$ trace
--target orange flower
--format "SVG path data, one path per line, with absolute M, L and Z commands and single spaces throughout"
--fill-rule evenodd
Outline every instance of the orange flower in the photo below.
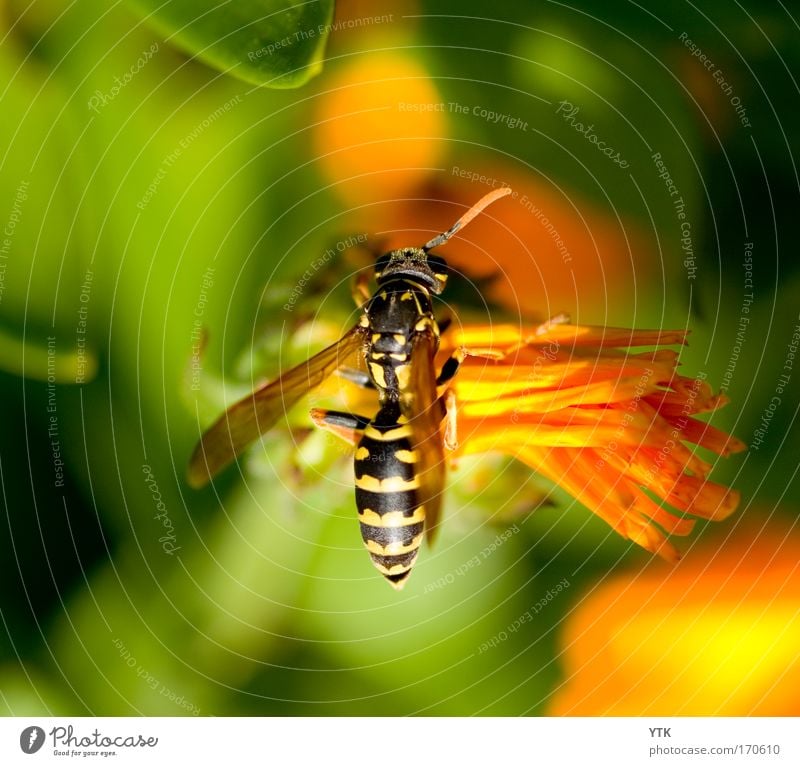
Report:
M 442 359 L 461 346 L 467 355 L 452 385 L 457 399 L 457 456 L 494 451 L 510 454 L 562 487 L 627 538 L 673 562 L 681 556 L 663 532 L 687 536 L 695 522 L 672 510 L 711 520 L 722 520 L 734 511 L 739 501 L 739 494 L 707 479 L 712 466 L 686 444 L 696 444 L 723 456 L 745 449 L 744 443 L 695 418 L 698 413 L 713 411 L 728 400 L 715 394 L 702 376 L 691 378 L 676 373 L 677 351 L 659 347 L 685 343 L 685 331 L 645 331 L 581 326 L 555 321 L 527 331 L 513 326 L 464 327 L 445 333 L 442 339 Z M 652 350 L 632 352 L 635 347 L 656 347 Z
M 668 571 L 653 566 L 635 576 L 623 575 L 589 593 L 568 618 L 562 638 L 564 681 L 556 693 L 549 712 L 556 715 L 667 715 L 800 716 L 800 659 L 796 648 L 800 645 L 800 535 L 776 519 L 772 508 L 767 519 L 739 529 Z

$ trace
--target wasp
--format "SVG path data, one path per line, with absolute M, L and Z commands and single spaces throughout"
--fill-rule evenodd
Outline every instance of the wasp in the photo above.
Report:
M 358 323 L 335 343 L 256 390 L 228 409 L 202 436 L 191 457 L 187 477 L 190 486 L 201 488 L 240 454 L 252 442 L 272 428 L 286 410 L 340 368 L 345 377 L 378 391 L 379 411 L 371 418 L 353 413 L 316 409 L 311 412 L 312 420 L 354 444 L 355 497 L 362 538 L 376 568 L 397 591 L 403 587 L 416 560 L 425 531 L 430 539 L 439 519 L 445 474 L 444 446 L 455 447 L 455 404 L 451 389 L 439 396 L 438 390 L 454 378 L 465 352 L 457 350 L 436 373 L 435 362 L 441 329 L 434 316 L 432 296 L 442 294 L 450 272 L 445 259 L 429 252 L 445 243 L 490 204 L 512 191 L 505 187 L 485 195 L 451 227 L 422 246 L 402 248 L 380 255 L 374 265 L 375 292 L 370 296 L 363 279 L 354 293 L 362 310 Z M 366 365 L 366 374 L 344 367 L 345 361 L 359 353 Z M 448 423 L 442 436 L 442 420 Z

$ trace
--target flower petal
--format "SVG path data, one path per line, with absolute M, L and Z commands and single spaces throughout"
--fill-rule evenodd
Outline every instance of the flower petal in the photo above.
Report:
M 680 556 L 663 532 L 687 536 L 695 524 L 684 513 L 719 522 L 738 506 L 739 494 L 707 479 L 712 466 L 687 445 L 694 443 L 724 456 L 744 449 L 744 443 L 709 425 L 693 419 L 696 414 L 711 411 L 727 403 L 726 397 L 715 395 L 705 379 L 677 375 L 678 353 L 662 348 L 632 353 L 626 347 L 685 343 L 685 331 L 641 331 L 550 323 L 537 328 L 521 328 L 508 325 L 462 327 L 442 342 L 443 353 L 454 344 L 462 346 L 467 355 L 452 386 L 456 392 L 458 431 L 461 444 L 456 455 L 496 451 L 514 456 L 567 491 L 625 537 L 673 562 Z

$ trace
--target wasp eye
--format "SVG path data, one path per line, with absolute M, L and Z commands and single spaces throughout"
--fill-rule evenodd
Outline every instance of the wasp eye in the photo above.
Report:
M 436 255 L 429 255 L 427 257 L 427 262 L 430 268 L 434 273 L 443 274 L 448 274 L 448 266 L 444 258 Z
M 389 263 L 390 262 L 391 254 L 387 253 L 382 255 L 376 260 L 374 268 L 375 276 L 379 277 Z

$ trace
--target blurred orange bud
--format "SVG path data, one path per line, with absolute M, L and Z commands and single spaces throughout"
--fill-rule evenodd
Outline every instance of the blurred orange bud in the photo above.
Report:
M 320 96 L 314 131 L 315 148 L 321 170 L 344 198 L 352 204 L 409 196 L 424 183 L 431 171 L 441 160 L 446 132 L 445 105 L 427 72 L 410 54 L 394 52 L 364 54 L 335 73 L 329 81 L 329 89 Z

